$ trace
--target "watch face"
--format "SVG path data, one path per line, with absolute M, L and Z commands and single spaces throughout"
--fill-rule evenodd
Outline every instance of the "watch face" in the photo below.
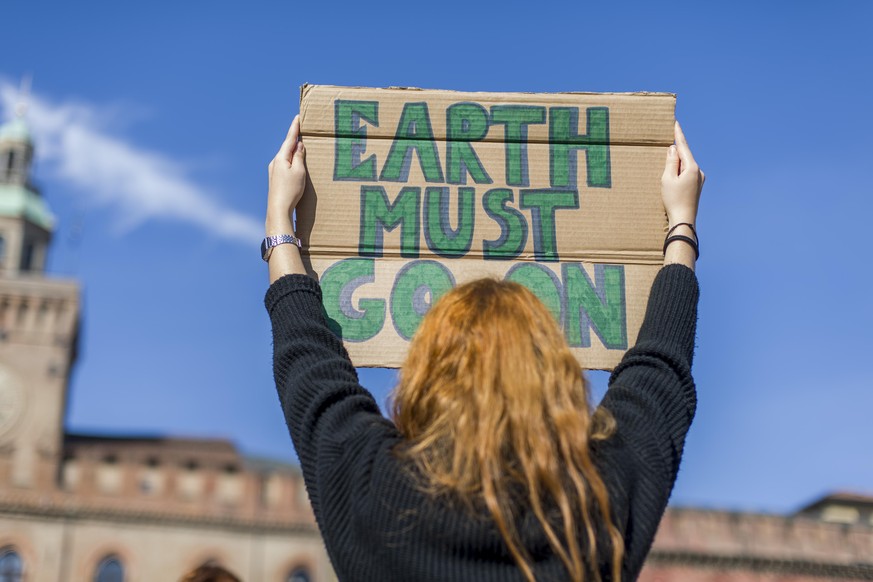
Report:
M 261 256 L 264 261 L 268 260 L 270 253 L 271 247 L 268 247 L 268 240 L 266 237 L 261 244 Z
M 21 383 L 17 379 L 6 367 L 0 365 L 0 439 L 15 425 L 23 410 L 24 400 L 24 395 Z

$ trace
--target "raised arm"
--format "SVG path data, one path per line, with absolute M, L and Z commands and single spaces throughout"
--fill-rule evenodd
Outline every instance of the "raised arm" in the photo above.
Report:
M 372 395 L 359 384 L 357 374 L 340 339 L 331 332 L 323 315 L 321 291 L 318 283 L 306 274 L 298 246 L 284 242 L 274 247 L 267 258 L 271 285 L 264 301 L 272 323 L 274 376 L 281 406 L 299 459 L 310 500 L 331 555 L 343 545 L 334 538 L 345 531 L 364 490 L 370 462 L 382 444 L 397 433 L 390 422 L 383 418 Z M 295 118 L 278 153 L 269 165 L 269 193 L 265 226 L 267 236 L 295 235 L 291 215 L 303 194 L 306 183 L 305 151 L 299 139 L 299 119 Z
M 603 403 L 617 418 L 620 432 L 630 439 L 646 439 L 646 444 L 664 463 L 663 472 L 672 487 L 687 433 L 696 407 L 696 394 L 691 372 L 696 327 L 698 292 L 697 281 L 693 271 L 698 253 L 698 242 L 695 224 L 704 175 L 695 162 L 678 121 L 675 126 L 675 144 L 669 148 L 662 179 L 662 197 L 669 223 L 669 229 L 665 245 L 664 267 L 656 277 L 649 298 L 646 314 L 634 347 L 628 351 L 610 378 L 610 388 Z
M 687 433 L 696 409 L 696 391 L 691 373 L 697 317 L 698 287 L 694 271 L 698 246 L 696 227 L 698 203 L 704 177 L 694 160 L 678 122 L 675 129 L 675 144 L 669 150 L 662 179 L 662 196 L 671 231 L 665 242 L 664 266 L 656 277 L 651 291 L 645 317 L 636 342 L 613 372 L 602 406 L 612 413 L 616 421 L 616 436 L 603 448 L 603 461 L 619 478 L 615 503 L 626 538 L 625 578 L 636 579 L 651 544 L 670 495 L 678 470 Z

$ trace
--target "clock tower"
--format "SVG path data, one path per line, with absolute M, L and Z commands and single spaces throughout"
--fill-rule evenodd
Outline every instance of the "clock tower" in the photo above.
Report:
M 79 322 L 79 289 L 76 282 L 50 278 L 45 275 L 46 256 L 54 227 L 54 219 L 39 191 L 30 178 L 34 148 L 23 110 L 19 109 L 15 118 L 0 127 L 0 489 L 29 489 L 50 490 L 57 487 L 63 445 L 66 399 L 71 370 L 75 361 Z

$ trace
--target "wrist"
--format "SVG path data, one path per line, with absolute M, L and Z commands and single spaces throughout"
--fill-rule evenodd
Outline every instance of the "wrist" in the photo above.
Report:
M 295 247 L 298 249 L 295 253 L 299 253 L 299 249 L 302 245 L 302 241 L 298 238 L 292 235 L 286 234 L 280 234 L 278 235 L 269 235 L 262 241 L 261 248 L 261 256 L 264 261 L 269 262 L 273 255 L 277 253 L 289 252 L 290 247 Z
M 294 226 L 290 218 L 285 216 L 272 216 L 268 214 L 265 223 L 265 232 L 267 236 L 272 236 L 280 234 L 295 234 Z
M 686 223 L 696 226 L 696 215 L 692 214 L 684 215 L 686 214 L 681 214 L 674 216 L 668 216 L 668 227 L 672 228 L 674 226 L 679 224 Z
M 663 265 L 676 264 L 681 264 L 695 271 L 697 256 L 694 247 L 683 241 L 676 240 L 665 249 Z
M 699 239 L 695 228 L 692 221 L 681 221 L 671 222 L 666 235 L 663 249 L 664 257 L 664 264 L 679 263 L 683 264 L 692 268 L 699 256 Z

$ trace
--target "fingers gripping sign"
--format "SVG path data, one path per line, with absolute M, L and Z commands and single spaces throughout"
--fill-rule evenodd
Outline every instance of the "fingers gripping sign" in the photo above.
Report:
M 289 223 L 291 214 L 302 196 L 306 182 L 305 151 L 303 143 L 300 139 L 300 122 L 298 114 L 294 119 L 278 152 L 269 165 L 268 223 L 270 219 L 287 219 Z M 289 226 L 288 223 L 281 226 Z
M 676 122 L 674 128 L 675 144 L 669 148 L 662 178 L 662 198 L 669 222 L 670 233 L 676 232 L 680 241 L 689 236 L 694 236 L 694 245 L 698 243 L 695 227 L 700 195 L 705 179 L 705 175 L 696 163 L 680 125 Z M 695 252 L 685 244 L 670 244 L 665 251 L 665 262 L 679 262 L 693 266 L 696 256 L 696 245 Z

